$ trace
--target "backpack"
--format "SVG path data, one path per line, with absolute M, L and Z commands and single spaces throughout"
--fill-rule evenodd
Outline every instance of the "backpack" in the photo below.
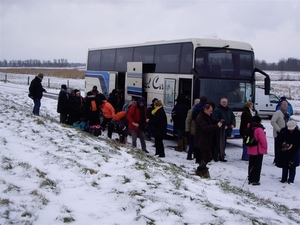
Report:
M 97 110 L 97 105 L 96 100 L 91 100 L 90 105 L 90 107 L 91 111 L 96 112 Z
M 243 143 L 247 146 L 256 146 L 258 145 L 258 141 L 254 138 L 254 127 L 253 129 L 251 125 L 249 127 L 245 128 L 243 138 Z

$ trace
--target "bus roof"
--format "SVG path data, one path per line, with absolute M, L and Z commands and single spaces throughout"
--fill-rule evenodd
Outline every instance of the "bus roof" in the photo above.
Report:
M 234 41 L 230 40 L 215 39 L 195 38 L 190 38 L 188 39 L 168 40 L 164 40 L 147 42 L 143 43 L 127 45 L 113 46 L 105 47 L 93 48 L 87 49 L 90 51 L 106 49 L 126 48 L 131 47 L 147 46 L 163 44 L 181 43 L 188 42 L 192 42 L 194 46 L 194 48 L 201 47 L 214 47 L 221 48 L 226 46 L 226 48 L 235 49 L 245 50 L 249 51 L 253 51 L 253 49 L 251 45 L 245 42 Z

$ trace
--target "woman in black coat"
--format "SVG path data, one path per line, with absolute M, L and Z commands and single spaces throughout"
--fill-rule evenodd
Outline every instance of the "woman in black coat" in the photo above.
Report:
M 153 129 L 153 136 L 155 139 L 155 145 L 156 151 L 155 155 L 159 155 L 159 157 L 165 157 L 164 146 L 163 142 L 163 138 L 165 137 L 167 130 L 167 118 L 165 112 L 163 108 L 162 103 L 160 100 L 156 100 L 154 103 L 154 108 L 151 113 L 154 116 L 149 119 L 146 120 Z
M 288 182 L 289 184 L 294 182 L 295 175 L 296 173 L 296 169 L 299 165 L 300 157 L 300 130 L 299 130 L 296 122 L 294 121 L 291 121 L 287 122 L 287 127 L 281 129 L 281 130 L 276 139 L 277 143 L 277 146 L 281 146 L 278 152 L 278 156 L 276 159 L 276 166 L 280 168 L 282 168 L 282 177 L 280 181 L 281 182 L 283 183 Z

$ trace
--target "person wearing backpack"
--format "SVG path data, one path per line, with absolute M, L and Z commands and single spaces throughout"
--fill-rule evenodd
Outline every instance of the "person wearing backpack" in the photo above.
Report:
M 192 114 L 193 110 L 200 101 L 200 99 L 195 99 L 194 102 L 194 106 L 188 111 L 187 116 L 185 122 L 185 130 L 187 138 L 189 141 L 189 146 L 187 156 L 187 160 L 193 160 L 193 158 L 192 156 L 194 152 L 194 144 L 195 126 L 195 120 L 192 119 Z
M 132 139 L 132 147 L 136 148 L 137 146 L 137 137 L 138 139 L 139 137 L 143 153 L 144 152 L 149 153 L 146 149 L 145 134 L 144 135 L 147 117 L 146 114 L 146 102 L 145 98 L 141 97 L 140 97 L 137 103 L 138 104 L 132 104 L 129 108 L 126 117 L 128 121 L 128 128 L 130 132 Z
M 260 177 L 262 165 L 263 157 L 264 154 L 267 154 L 268 145 L 267 142 L 266 134 L 264 131 L 264 127 L 261 123 L 261 118 L 258 116 L 253 116 L 251 121 L 248 125 L 249 128 L 253 129 L 253 135 L 256 142 L 257 140 L 257 144 L 253 146 L 248 146 L 247 148 L 247 152 L 249 155 L 248 176 L 248 183 L 254 185 L 260 185 Z
M 115 114 L 115 110 L 111 103 L 110 103 L 106 100 L 102 100 L 101 111 L 102 109 L 103 116 L 103 120 L 101 124 L 101 128 L 103 132 L 104 131 L 108 122 L 109 124 L 110 122 L 114 116 Z
M 244 135 L 244 131 L 247 127 L 248 123 L 250 123 L 252 119 L 253 115 L 254 117 L 256 113 L 257 112 L 253 111 L 253 103 L 249 101 L 245 103 L 241 117 L 241 121 L 239 131 L 242 138 Z M 242 146 L 243 146 L 242 158 L 241 159 L 245 161 L 249 161 L 249 156 L 247 153 L 247 145 L 246 145 L 243 140 Z
M 87 95 L 86 99 L 85 97 L 84 109 L 86 118 L 85 118 L 87 123 L 88 122 L 90 126 L 96 125 L 100 125 L 99 111 L 100 111 L 99 107 L 98 102 L 95 95 L 94 96 L 92 92 L 88 92 Z

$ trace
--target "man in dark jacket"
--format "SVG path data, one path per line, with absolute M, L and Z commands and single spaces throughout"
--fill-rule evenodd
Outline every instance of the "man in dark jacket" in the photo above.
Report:
M 179 95 L 176 100 L 177 102 L 173 109 L 172 110 L 172 118 L 174 126 L 174 130 L 177 134 L 178 142 L 177 146 L 174 150 L 182 152 L 180 151 L 186 150 L 186 145 L 187 141 L 185 137 L 185 122 L 187 115 L 187 113 L 190 108 L 188 105 L 186 96 L 182 95 Z
M 43 92 L 47 93 L 47 91 L 43 88 L 41 83 L 43 78 L 43 74 L 41 73 L 39 73 L 31 82 L 29 89 L 29 94 L 28 96 L 33 99 L 34 105 L 33 110 L 33 114 L 37 116 L 39 116 L 40 109 L 41 103 L 41 99 L 43 96 Z
M 235 115 L 234 115 L 232 110 L 227 106 L 229 101 L 225 98 L 221 98 L 220 103 L 220 105 L 214 110 L 216 118 L 216 120 L 220 120 L 224 121 L 219 137 L 220 137 L 219 158 L 220 162 L 228 162 L 224 158 L 226 154 L 225 155 L 225 151 L 227 140 L 227 138 L 231 136 L 232 132 L 232 130 L 236 125 Z
M 205 104 L 204 110 L 200 112 L 196 119 L 195 128 L 195 141 L 194 143 L 195 147 L 194 151 L 195 153 L 196 163 L 199 163 L 200 165 L 197 169 L 196 174 L 202 177 L 209 178 L 209 174 L 208 169 L 206 166 L 208 162 L 212 161 L 212 151 L 214 142 L 216 142 L 214 139 L 215 135 L 213 133 L 218 131 L 222 125 L 222 122 L 217 122 L 219 123 L 214 122 L 211 116 L 213 109 L 212 105 L 207 104 L 206 106 Z
M 62 86 L 61 84 L 61 91 L 59 93 L 57 107 L 57 113 L 60 113 L 60 123 L 64 123 L 65 124 L 67 123 L 67 119 L 69 111 L 69 95 L 67 91 L 67 87 L 64 83 Z

